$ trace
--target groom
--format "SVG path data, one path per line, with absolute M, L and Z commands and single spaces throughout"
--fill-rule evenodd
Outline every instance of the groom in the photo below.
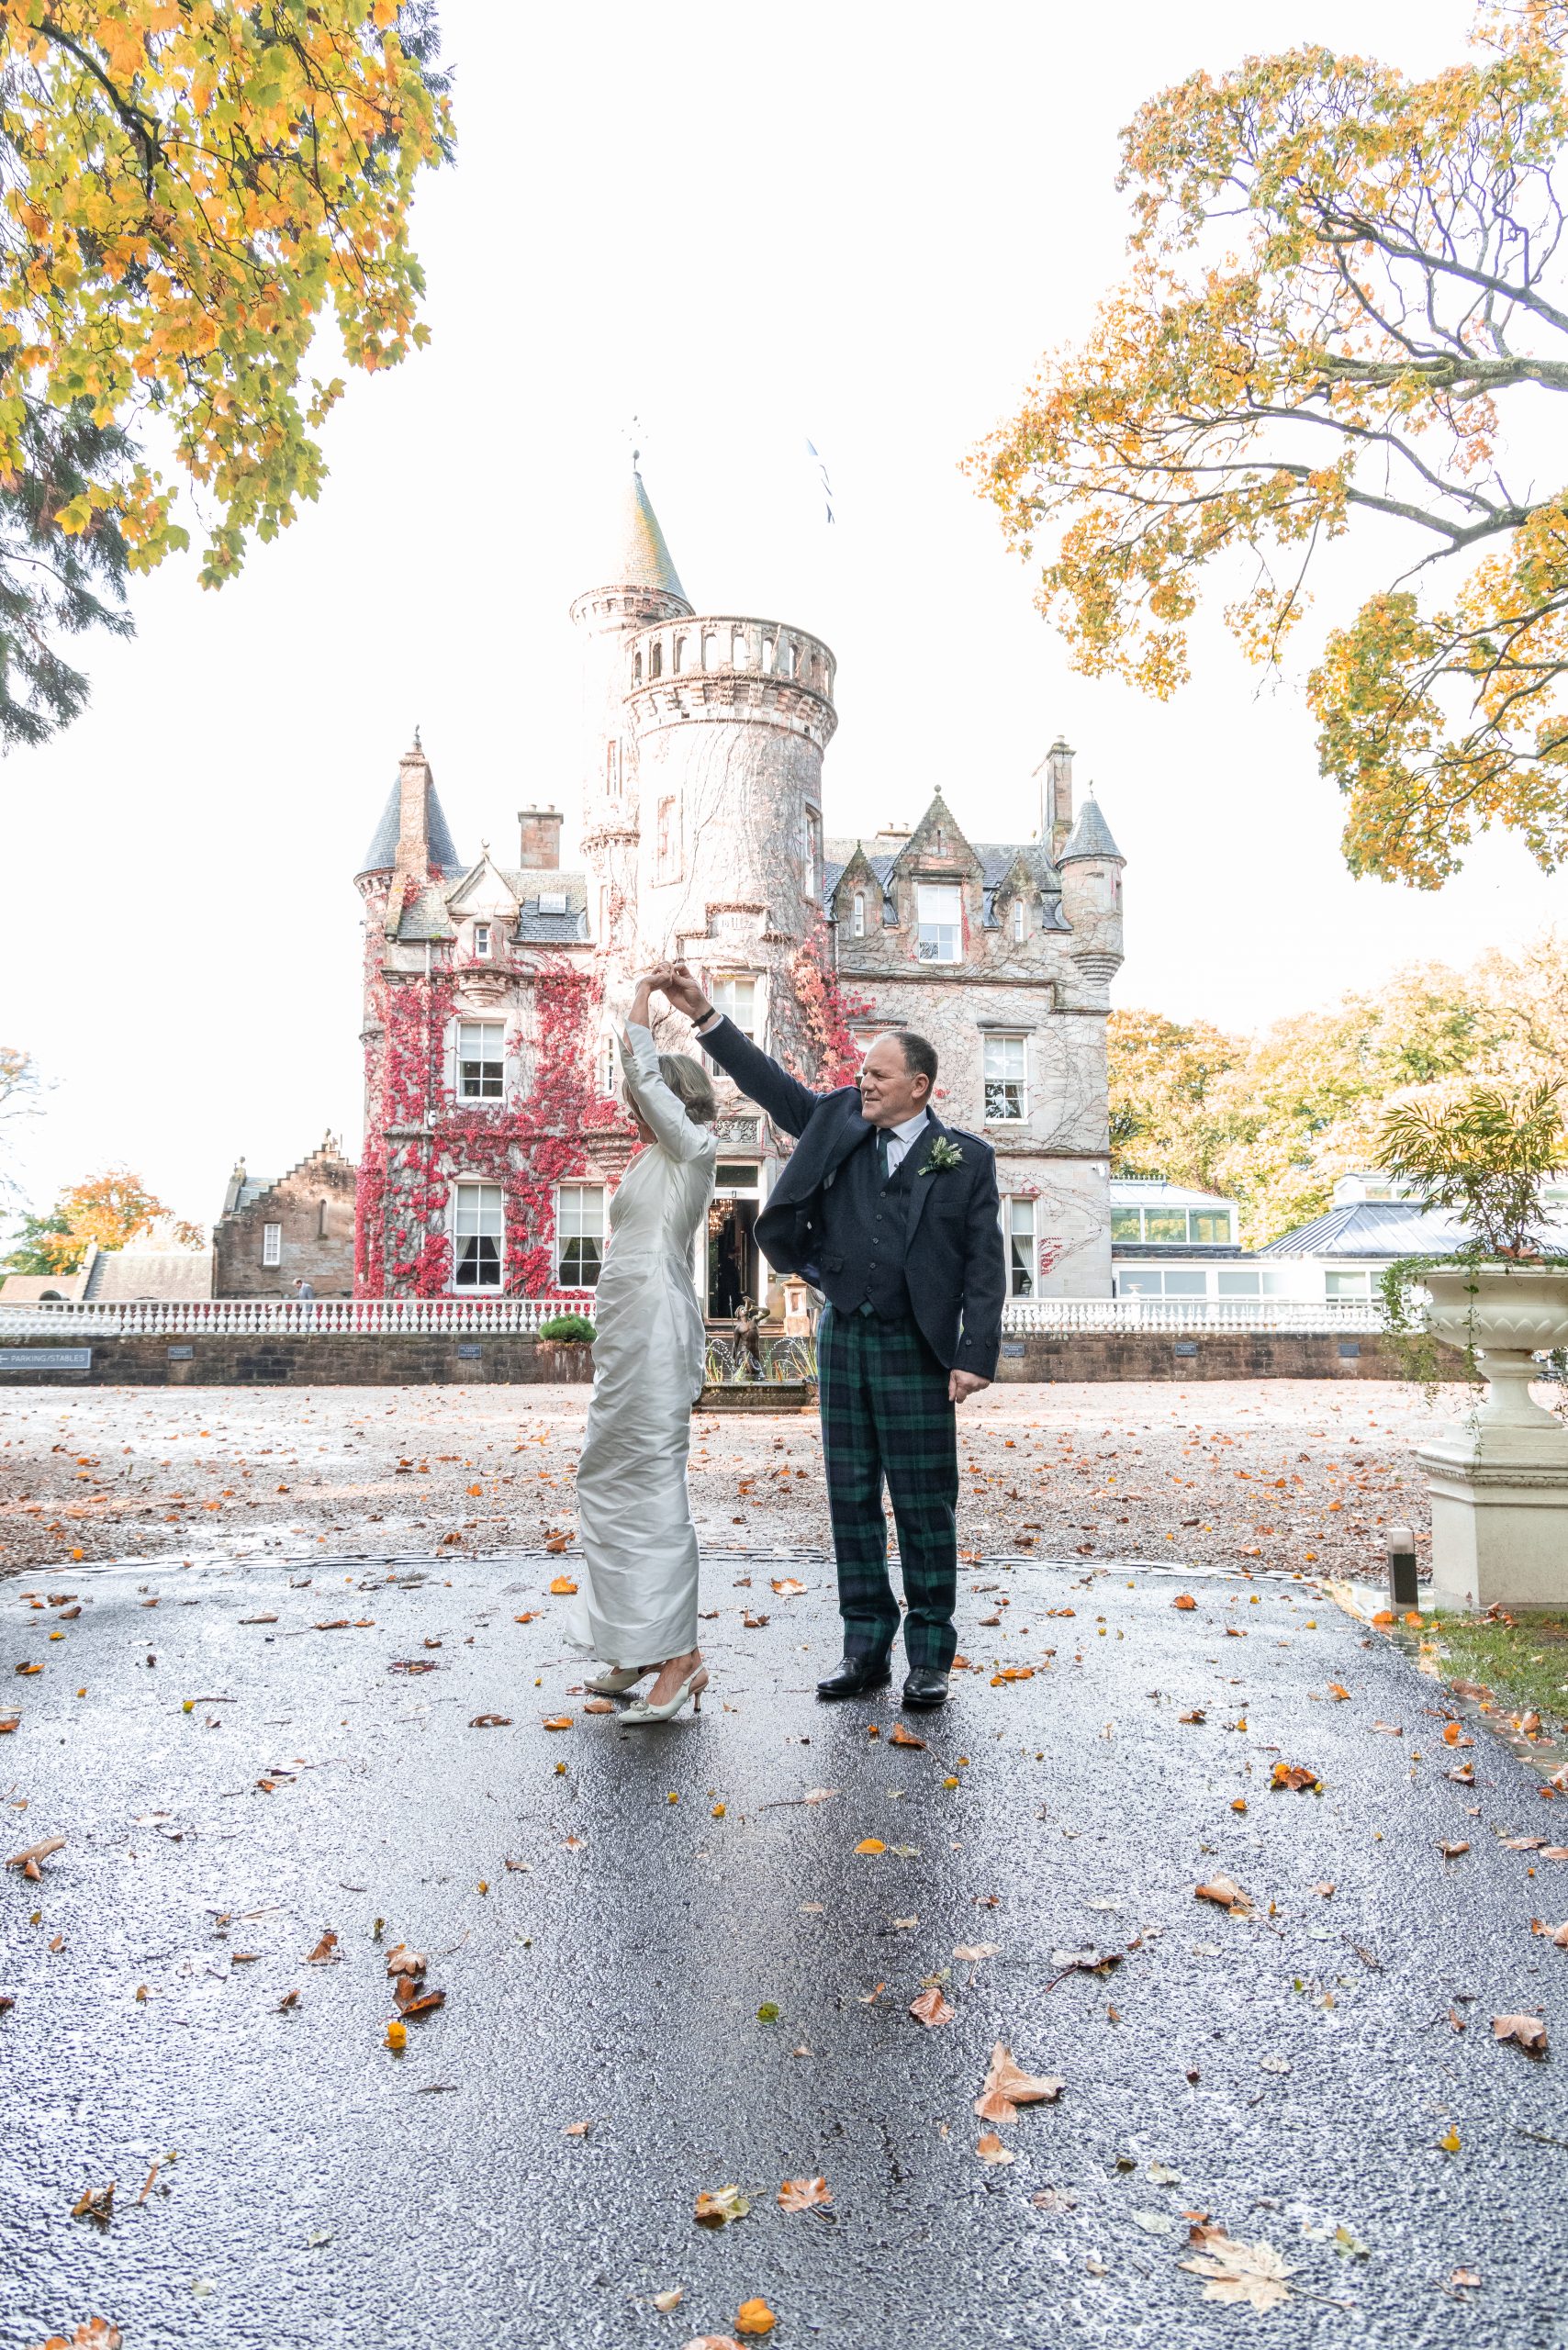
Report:
M 979 1136 L 945 1126 L 930 1107 L 937 1058 L 927 1040 L 904 1029 L 879 1035 L 866 1058 L 859 1084 L 818 1095 L 762 1052 L 709 1002 L 686 964 L 676 964 L 657 983 L 694 1024 L 707 1052 L 799 1147 L 784 1166 L 756 1225 L 757 1240 L 777 1270 L 801 1274 L 828 1296 L 818 1336 L 823 1439 L 846 1641 L 843 1661 L 816 1685 L 821 1698 L 856 1697 L 887 1683 L 900 1614 L 888 1574 L 883 1480 L 892 1501 L 907 1603 L 905 1705 L 930 1707 L 945 1703 L 955 1647 L 957 1457 L 955 1405 L 991 1382 L 999 1350 L 1005 1274 L 993 1150 Z

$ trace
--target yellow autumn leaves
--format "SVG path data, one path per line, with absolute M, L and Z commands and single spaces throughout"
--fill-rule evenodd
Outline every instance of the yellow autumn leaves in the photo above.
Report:
M 398 42 L 392 0 L 322 0 L 305 11 L 271 0 L 61 0 L 47 12 L 35 3 L 0 15 L 0 57 L 7 75 L 6 209 L 10 233 L 0 237 L 0 474 L 22 471 L 25 401 L 87 405 L 100 425 L 150 405 L 169 418 L 180 460 L 216 509 L 202 577 L 215 585 L 238 568 L 248 532 L 272 537 L 319 487 L 323 468 L 315 433 L 342 385 L 301 379 L 319 317 L 330 308 L 351 364 L 369 369 L 398 364 L 425 335 L 416 318 L 423 277 L 408 241 L 408 211 L 418 171 L 440 161 L 451 139 L 446 98 Z M 112 513 L 129 543 L 133 568 L 149 568 L 186 537 L 172 520 L 172 495 L 143 464 L 106 467 L 49 518 L 67 536 L 89 531 L 96 515 Z

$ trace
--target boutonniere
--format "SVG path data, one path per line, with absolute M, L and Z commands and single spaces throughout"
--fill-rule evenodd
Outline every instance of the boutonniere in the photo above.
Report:
M 963 1151 L 945 1136 L 940 1136 L 934 1143 L 921 1171 L 923 1175 L 950 1170 L 962 1165 Z

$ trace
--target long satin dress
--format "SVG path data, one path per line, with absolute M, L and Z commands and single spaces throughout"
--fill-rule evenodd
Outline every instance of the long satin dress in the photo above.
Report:
M 610 1204 L 610 1237 L 597 1292 L 594 1378 L 577 1481 L 583 1572 L 566 1632 L 574 1651 L 617 1665 L 650 1665 L 696 1647 L 699 1550 L 686 1486 L 691 1409 L 704 1383 L 705 1335 L 692 1275 L 693 1243 L 713 1192 L 717 1142 L 711 1127 L 696 1125 L 660 1077 L 653 1037 L 645 1027 L 631 1026 L 621 1046 L 629 1092 L 656 1138 L 635 1157 Z

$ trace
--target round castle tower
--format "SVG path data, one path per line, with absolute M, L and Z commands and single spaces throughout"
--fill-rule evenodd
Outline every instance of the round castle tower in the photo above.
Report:
M 815 929 L 823 913 L 823 755 L 837 724 L 833 698 L 835 659 L 823 641 L 790 624 L 751 616 L 698 614 L 686 595 L 638 473 L 633 470 L 620 582 L 580 595 L 570 610 L 585 635 L 583 845 L 596 888 L 594 931 L 618 973 L 665 956 L 685 956 L 711 979 L 752 980 L 755 1032 L 776 1050 L 795 1044 L 792 990 L 768 982 Z

